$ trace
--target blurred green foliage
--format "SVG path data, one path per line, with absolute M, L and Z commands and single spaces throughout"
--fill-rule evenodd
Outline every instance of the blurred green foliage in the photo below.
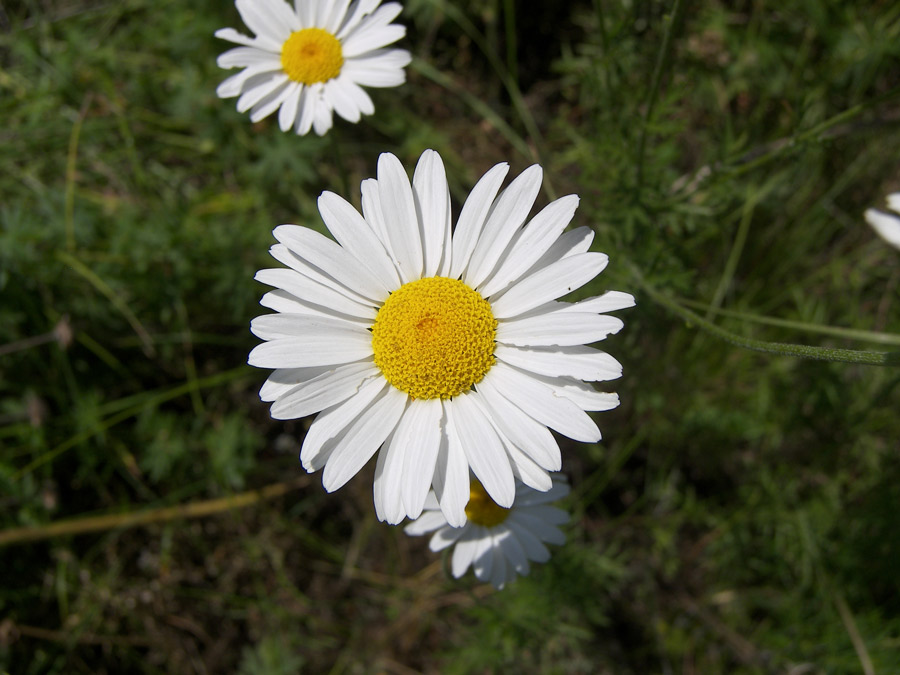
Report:
M 243 365 L 255 341 L 247 330 L 263 288 L 251 280 L 256 270 L 270 265 L 271 228 L 286 221 L 320 227 L 314 200 L 326 188 L 357 202 L 359 180 L 373 175 L 378 152 L 394 151 L 409 166 L 427 146 L 442 152 L 457 207 L 476 178 L 496 162 L 543 163 L 548 195 L 580 194 L 576 225 L 591 224 L 612 265 L 583 295 L 611 288 L 636 293 L 639 306 L 622 314 L 627 327 L 605 347 L 625 365 L 620 409 L 598 416 L 605 442 L 591 447 L 566 443 L 564 468 L 574 485 L 569 544 L 501 594 L 466 579 L 449 582 L 422 542 L 374 520 L 368 474 L 330 496 L 314 477 L 288 496 L 214 516 L 3 548 L 0 562 L 0 669 L 15 673 L 549 672 L 554 673 L 888 673 L 900 671 L 899 371 L 800 360 L 742 351 L 679 320 L 640 291 L 636 270 L 646 283 L 733 332 L 765 340 L 885 350 L 820 332 L 831 325 L 900 335 L 900 255 L 872 234 L 860 214 L 900 187 L 900 6 L 887 1 L 685 2 L 676 17 L 673 2 L 600 0 L 528 5 L 507 0 L 404 2 L 405 44 L 416 56 L 404 88 L 372 92 L 377 112 L 356 126 L 339 121 L 327 138 L 283 135 L 271 119 L 254 124 L 217 96 L 217 28 L 242 25 L 229 2 L 28 0 L 0 5 L 0 440 L 0 529 L 199 501 L 300 476 L 297 454 L 307 421 L 274 422 L 255 394 L 266 374 Z M 810 332 L 765 325 L 768 316 L 806 324 Z

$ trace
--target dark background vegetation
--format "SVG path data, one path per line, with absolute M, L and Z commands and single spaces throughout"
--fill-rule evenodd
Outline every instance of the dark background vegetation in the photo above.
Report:
M 900 342 L 900 254 L 873 235 L 860 214 L 900 187 L 900 5 L 890 1 L 683 2 L 675 16 L 670 0 L 548 2 L 407 0 L 402 18 L 414 60 L 405 87 L 373 92 L 377 113 L 356 126 L 339 121 L 327 138 L 283 135 L 272 118 L 255 125 L 216 96 L 218 27 L 243 27 L 232 4 L 216 0 L 21 0 L 0 3 L 0 529 L 48 526 L 73 517 L 124 514 L 181 505 L 190 513 L 207 501 L 256 489 L 246 505 L 129 528 L 114 520 L 96 531 L 0 546 L 0 672 L 19 673 L 667 673 L 900 673 L 900 461 L 900 370 L 819 362 L 742 350 L 688 324 L 650 296 L 651 290 L 737 334 L 763 340 L 889 351 Z M 545 166 L 546 199 L 576 191 L 582 199 L 574 224 L 592 226 L 612 265 L 583 295 L 614 289 L 635 293 L 639 306 L 621 314 L 627 328 L 603 346 L 624 363 L 620 409 L 597 416 L 605 440 L 594 446 L 564 442 L 564 469 L 573 484 L 568 545 L 500 594 L 472 579 L 449 580 L 423 541 L 376 521 L 371 502 L 371 468 L 331 496 L 296 461 L 307 421 L 273 422 L 256 393 L 267 374 L 244 365 L 255 340 L 247 329 L 263 291 L 251 276 L 270 265 L 271 228 L 286 221 L 320 227 L 314 200 L 327 188 L 358 202 L 359 180 L 373 175 L 379 152 L 394 151 L 409 168 L 428 146 L 443 154 L 457 210 L 474 180 L 498 161 Z M 851 339 L 835 327 L 868 331 Z

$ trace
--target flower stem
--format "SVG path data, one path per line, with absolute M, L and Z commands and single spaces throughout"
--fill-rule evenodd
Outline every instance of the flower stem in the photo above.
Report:
M 866 365 L 889 366 L 900 366 L 900 352 L 881 352 L 819 347 L 791 343 L 769 342 L 745 337 L 721 328 L 692 311 L 682 306 L 671 298 L 653 288 L 638 275 L 638 280 L 643 290 L 658 304 L 663 306 L 686 321 L 727 342 L 743 348 L 766 353 L 825 361 L 853 363 Z

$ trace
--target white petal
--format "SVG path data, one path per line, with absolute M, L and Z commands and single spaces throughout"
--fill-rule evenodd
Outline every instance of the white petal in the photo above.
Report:
M 561 525 L 569 522 L 571 518 L 568 512 L 557 507 L 544 504 L 540 505 L 530 506 L 519 510 L 524 514 L 537 518 L 548 524 L 555 525 Z
M 361 57 L 347 58 L 340 73 L 356 83 L 363 86 L 380 88 L 397 86 L 404 83 L 406 78 L 403 68 L 410 63 L 412 57 L 408 51 L 399 49 L 384 49 Z
M 327 286 L 292 269 L 273 268 L 258 271 L 254 278 L 261 283 L 281 289 L 289 293 L 305 304 L 308 303 L 326 308 L 332 311 L 363 319 L 374 321 L 377 311 L 371 302 L 367 304 L 363 304 L 347 296 L 333 285 Z
M 342 31 L 342 47 L 347 57 L 355 57 L 384 47 L 404 37 L 407 29 L 402 25 L 390 23 L 398 15 L 401 8 L 397 3 L 388 3 L 378 8 L 374 13 L 364 18 L 356 28 L 350 31 Z
M 380 0 L 357 0 L 349 9 L 340 28 L 334 34 L 340 40 L 344 38 L 348 33 L 358 26 L 360 22 L 364 17 L 372 12 L 378 7 Z M 398 15 L 400 10 L 398 8 Z
M 453 422 L 470 467 L 489 495 L 500 506 L 506 508 L 512 506 L 515 494 L 515 485 L 509 459 L 477 396 L 464 394 L 449 401 L 448 409 L 453 413 L 449 416 Z
M 371 18 L 366 20 L 366 25 L 348 35 L 342 42 L 346 57 L 362 57 L 377 50 L 384 48 L 401 39 L 406 35 L 406 29 L 404 25 L 385 22 L 379 26 L 370 25 Z
M 300 384 L 332 370 L 332 365 L 306 368 L 280 368 L 273 371 L 262 386 L 259 394 L 261 401 L 272 402 L 293 388 Z
M 511 318 L 561 296 L 580 287 L 598 275 L 608 265 L 608 257 L 601 253 L 581 253 L 559 261 L 533 273 L 521 280 L 498 298 L 491 301 L 492 310 L 496 319 Z
M 498 430 L 498 434 L 509 458 L 513 472 L 514 477 L 519 481 L 533 490 L 548 491 L 553 485 L 550 474 L 515 445 Z M 513 506 L 519 506 L 517 502 Z M 515 493 L 518 495 L 518 488 Z
M 364 306 L 372 306 L 381 303 L 376 303 L 324 273 L 313 264 L 289 249 L 283 244 L 277 244 L 270 247 L 269 253 L 273 258 L 305 276 L 343 295 Z
M 305 28 L 317 27 L 317 13 L 318 3 L 314 0 L 295 0 L 295 11 L 302 26 Z
M 367 463 L 395 427 L 405 408 L 409 397 L 406 393 L 389 386 L 347 429 L 335 443 L 336 447 L 327 461 L 323 475 L 323 486 L 329 493 L 339 489 Z
M 900 248 L 900 217 L 890 215 L 874 209 L 867 209 L 864 214 L 867 221 L 883 239 L 888 243 L 896 248 Z
M 388 229 L 385 223 L 378 190 L 377 180 L 372 178 L 361 181 L 361 201 L 362 213 L 365 220 L 370 226 L 383 245 L 386 251 L 390 253 L 389 242 Z
M 333 123 L 332 108 L 327 99 L 320 97 L 313 109 L 313 129 L 317 135 L 322 136 L 332 127 Z
M 313 472 L 325 466 L 335 446 L 331 441 L 340 435 L 353 420 L 357 418 L 388 385 L 382 378 L 373 378 L 365 383 L 356 394 L 346 401 L 335 405 L 318 414 L 304 437 L 300 457 L 301 463 L 307 472 Z
M 529 574 L 530 566 L 524 549 L 511 530 L 507 528 L 503 535 L 498 537 L 498 542 L 502 550 L 505 557 L 516 571 L 523 576 Z
M 553 263 L 588 251 L 595 235 L 592 229 L 584 225 L 563 233 L 532 267 L 524 276 L 529 275 Z
M 258 38 L 251 38 L 244 35 L 232 28 L 225 28 L 217 30 L 214 34 L 215 37 L 229 41 L 233 43 L 238 44 L 257 49 L 267 51 L 278 56 L 280 64 L 280 54 L 283 43 L 262 37 Z
M 622 376 L 622 365 L 607 353 L 589 347 L 579 346 L 536 348 L 520 348 L 497 344 L 494 353 L 496 357 L 509 364 L 528 371 L 553 377 L 568 376 L 587 381 L 605 381 L 615 379 Z
M 633 296 L 627 293 L 616 291 L 608 291 L 601 296 L 586 299 L 575 303 L 567 304 L 561 307 L 560 311 L 570 312 L 569 311 L 581 312 L 600 313 L 618 310 L 635 306 L 635 301 Z
M 455 528 L 447 526 L 437 531 L 432 537 L 429 542 L 429 549 L 434 552 L 438 552 L 456 543 L 467 529 L 466 527 L 461 527 Z M 442 514 L 438 514 L 443 519 Z
M 544 542 L 560 545 L 565 544 L 565 536 L 563 532 L 553 524 L 546 522 L 543 518 L 534 516 L 530 512 L 531 508 L 517 510 L 509 516 L 506 522 L 530 533 Z M 521 531 L 517 528 L 516 533 Z
M 893 193 L 887 196 L 886 200 L 888 208 L 896 212 L 900 213 L 900 192 L 896 192 L 898 193 Z
M 413 188 L 418 220 L 421 225 L 421 233 L 424 252 L 424 277 L 431 277 L 436 275 L 441 265 L 442 259 L 445 254 L 444 246 L 450 226 L 450 195 L 444 166 L 438 153 L 432 150 L 425 150 L 421 156 L 416 167 L 413 180 Z M 445 255 L 451 255 L 449 249 Z
M 349 98 L 358 112 L 363 115 L 370 115 L 374 113 L 374 104 L 370 96 L 356 83 L 349 77 L 342 73 L 334 82 L 341 88 L 345 96 Z M 344 118 L 349 120 L 351 118 L 344 116 Z
M 489 530 L 481 526 L 474 527 L 479 534 L 473 560 L 472 566 L 476 577 L 481 581 L 486 582 L 490 580 L 493 567 L 493 544 L 492 537 Z
M 444 430 L 436 461 L 433 481 L 435 497 L 439 502 L 442 513 L 452 527 L 460 527 L 466 522 L 465 509 L 469 498 L 470 490 L 469 467 L 459 437 L 449 419 L 448 402 L 443 402 L 444 414 Z
M 551 471 L 558 471 L 561 466 L 561 454 L 559 446 L 548 429 L 505 398 L 494 385 L 492 378 L 484 378 L 477 386 L 477 392 L 490 410 L 492 420 L 509 440 L 535 461 L 539 466 Z
M 248 81 L 243 88 L 243 92 L 236 104 L 236 109 L 242 113 L 251 109 L 264 100 L 275 100 L 288 84 L 289 80 L 288 76 L 282 72 L 276 72 L 263 75 L 261 72 L 253 77 L 260 81 L 253 83 Z
M 277 289 L 272 291 L 265 293 L 260 300 L 260 305 L 267 308 L 283 313 L 296 313 L 319 316 L 327 315 L 326 311 L 313 310 L 290 293 L 281 289 Z
M 477 526 L 468 525 L 465 529 L 455 545 L 451 561 L 451 570 L 454 577 L 457 578 L 461 577 L 472 563 L 482 544 L 483 539 L 479 537 L 479 531 L 484 529 Z
M 496 337 L 497 341 L 508 345 L 523 346 L 562 346 L 581 345 L 603 340 L 611 333 L 617 333 L 625 324 L 616 317 L 602 314 L 567 312 L 550 312 L 542 315 L 531 316 L 498 322 Z
M 239 96 L 242 92 L 245 86 L 253 77 L 261 74 L 270 72 L 265 65 L 247 68 L 236 74 L 230 76 L 221 82 L 216 89 L 217 96 L 221 98 L 229 98 Z
M 523 548 L 529 560 L 536 562 L 545 562 L 550 559 L 550 552 L 544 545 L 536 534 L 531 531 L 530 525 L 531 521 L 526 518 L 524 523 L 520 517 L 520 510 L 514 510 L 505 522 L 510 528 Z
M 348 89 L 342 85 L 340 78 L 334 78 L 324 84 L 324 96 L 331 104 L 337 114 L 344 119 L 352 123 L 358 123 L 361 117 L 360 110 Z
M 363 58 L 368 54 L 385 47 L 403 38 L 406 34 L 405 25 L 393 24 L 376 31 L 368 31 L 356 33 L 348 37 L 344 43 L 345 47 L 345 53 L 348 58 Z
M 347 10 L 351 0 L 333 0 L 329 3 L 322 6 L 325 7 L 329 6 L 328 11 L 319 16 L 319 25 L 331 34 L 336 36 L 338 30 L 346 18 Z
M 584 410 L 595 411 L 606 411 L 616 408 L 620 402 L 617 394 L 597 391 L 589 384 L 567 377 L 558 377 L 554 378 L 535 374 L 531 376 L 539 380 L 553 391 L 555 395 L 567 398 Z
M 228 69 L 238 67 L 254 66 L 260 69 L 259 72 L 272 71 L 279 71 L 283 68 L 279 55 L 254 47 L 237 47 L 222 53 L 217 59 L 217 65 L 221 68 Z
M 494 274 L 478 290 L 483 296 L 488 297 L 503 290 L 518 279 L 532 267 L 559 237 L 571 220 L 578 205 L 579 200 L 576 195 L 568 195 L 552 202 L 539 212 L 517 235 Z
M 442 433 L 441 421 L 443 413 L 440 399 L 412 400 L 397 427 L 394 443 L 406 448 L 404 462 L 395 469 L 401 473 L 400 490 L 406 516 L 415 519 L 420 515 L 434 475 L 436 458 L 439 449 Z
M 280 0 L 236 0 L 235 4 L 245 24 L 260 38 L 264 37 L 276 44 L 283 44 L 294 30 L 298 30 L 300 26 L 296 16 L 285 3 Z
M 301 95 L 302 93 L 303 85 L 297 82 L 291 82 L 288 86 L 288 90 L 285 94 L 285 99 L 279 111 L 279 126 L 282 132 L 289 131 L 295 123 Z
M 255 123 L 267 117 L 277 110 L 284 102 L 292 90 L 290 84 L 287 80 L 275 90 L 270 93 L 263 99 L 254 105 L 250 111 L 250 120 Z
M 379 157 L 377 167 L 377 180 L 383 220 L 388 223 L 389 253 L 398 269 L 404 283 L 421 278 L 423 267 L 423 254 L 421 237 L 412 190 L 408 177 L 399 160 L 391 153 L 382 153 Z
M 318 97 L 312 92 L 310 87 L 304 86 L 301 90 L 300 96 L 298 100 L 298 111 L 294 130 L 297 135 L 304 135 L 308 134 L 312 127 L 312 123 L 315 116 L 315 108 Z
M 375 275 L 387 289 L 398 289 L 402 283 L 393 264 L 381 243 L 369 225 L 350 203 L 334 193 L 325 191 L 318 199 L 318 208 L 326 226 L 343 248 L 353 255 Z
M 346 287 L 380 304 L 386 299 L 392 289 L 387 287 L 380 279 L 373 274 L 351 254 L 335 242 L 309 228 L 282 224 L 274 229 L 273 234 L 279 241 Z
M 325 317 L 309 317 L 295 316 L 295 326 L 306 325 L 310 328 L 302 334 L 273 339 L 257 346 L 249 353 L 248 362 L 252 366 L 264 368 L 288 368 L 344 364 L 372 356 L 371 338 L 347 322 L 329 324 Z M 259 330 L 268 330 L 266 323 L 256 324 Z M 284 317 L 292 315 L 276 314 L 265 317 Z
M 503 192 L 493 206 L 482 231 L 465 273 L 464 280 L 470 286 L 477 289 L 495 269 L 495 265 L 500 259 L 516 232 L 525 221 L 540 188 L 542 177 L 542 168 L 538 165 L 533 165 L 520 174 Z
M 450 278 L 460 278 L 466 270 L 491 207 L 509 168 L 508 164 L 502 163 L 494 166 L 476 183 L 463 205 L 453 236 L 453 245 L 450 274 Z
M 447 527 L 446 520 L 439 511 L 426 511 L 414 521 L 404 527 L 404 532 L 411 536 L 418 536 Z M 458 528 L 446 528 L 453 530 L 458 530 Z
M 490 385 L 494 385 L 500 393 L 514 405 L 539 422 L 573 439 L 584 442 L 596 442 L 602 437 L 594 421 L 580 408 L 568 398 L 559 396 L 549 387 L 537 379 L 503 363 L 498 363 L 490 370 L 482 381 L 487 381 L 490 377 Z
M 254 335 L 264 340 L 272 340 L 281 338 L 322 339 L 308 333 L 327 336 L 333 332 L 339 337 L 347 335 L 365 340 L 370 334 L 366 326 L 336 317 L 318 317 L 299 314 L 281 313 L 260 315 L 251 320 L 250 328 Z
M 549 503 L 557 501 L 567 496 L 570 492 L 570 487 L 563 479 L 560 474 L 552 474 L 553 484 L 549 490 L 544 492 L 523 488 L 521 492 L 517 491 L 516 502 L 515 504 L 517 509 L 525 507 Z
M 376 513 L 377 518 L 381 521 L 396 524 L 403 520 L 405 514 L 402 502 L 401 488 L 402 466 L 408 447 L 395 444 L 396 427 L 382 445 L 377 457 L 375 472 L 373 493 Z
M 341 402 L 358 392 L 367 379 L 381 375 L 379 369 L 370 361 L 339 366 L 321 375 L 298 385 L 278 398 L 271 408 L 270 413 L 273 418 L 283 420 L 301 418 Z

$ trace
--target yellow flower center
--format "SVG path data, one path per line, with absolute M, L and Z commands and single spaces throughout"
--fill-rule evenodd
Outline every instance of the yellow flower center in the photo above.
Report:
M 497 505 L 486 492 L 479 480 L 473 479 L 470 483 L 470 499 L 465 509 L 465 513 L 469 522 L 486 527 L 493 527 L 500 524 L 508 517 L 510 510 Z
M 377 314 L 372 330 L 372 344 L 375 363 L 389 383 L 417 399 L 450 398 L 468 390 L 481 379 L 495 362 L 493 355 L 497 322 L 493 316 L 490 305 L 480 294 L 459 280 L 443 277 L 429 277 L 405 284 L 391 294 Z
M 341 44 L 337 38 L 327 31 L 319 28 L 307 28 L 292 33 L 282 46 L 281 61 L 285 73 L 293 80 L 308 85 L 320 82 L 325 82 L 339 75 L 344 62 Z

